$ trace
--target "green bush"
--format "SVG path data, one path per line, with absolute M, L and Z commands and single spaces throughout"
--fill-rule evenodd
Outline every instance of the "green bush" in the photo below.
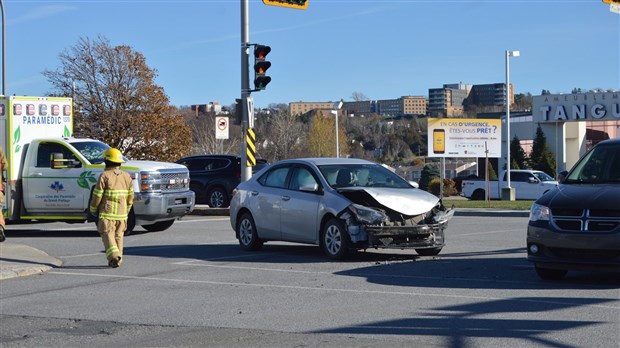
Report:
M 456 195 L 458 194 L 456 187 L 456 183 L 451 179 L 443 179 L 443 195 L 444 197 Z M 440 187 L 441 179 L 437 178 L 433 178 L 429 183 L 428 188 L 428 192 L 429 192 L 437 196 L 441 195 L 440 194 Z

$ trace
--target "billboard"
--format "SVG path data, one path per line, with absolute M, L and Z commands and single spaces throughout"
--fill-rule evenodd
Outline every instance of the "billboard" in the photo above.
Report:
M 484 157 L 497 158 L 501 157 L 501 119 L 481 119 L 459 118 L 428 118 L 428 157 Z

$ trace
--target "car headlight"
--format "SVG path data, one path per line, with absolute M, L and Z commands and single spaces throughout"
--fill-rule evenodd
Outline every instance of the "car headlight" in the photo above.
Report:
M 541 205 L 534 203 L 531 207 L 530 211 L 529 220 L 532 221 L 549 221 L 550 217 L 550 209 L 546 206 Z
M 356 204 L 352 204 L 349 208 L 354 215 L 357 220 L 361 223 L 368 224 L 381 224 L 385 220 L 387 220 L 387 216 L 383 212 L 379 211 L 366 207 Z

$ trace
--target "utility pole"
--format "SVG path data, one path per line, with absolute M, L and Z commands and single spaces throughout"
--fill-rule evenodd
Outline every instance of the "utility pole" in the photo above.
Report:
M 247 181 L 250 178 L 252 173 L 251 168 L 247 164 L 247 142 L 246 135 L 249 125 L 249 118 L 248 99 L 250 96 L 249 65 L 250 48 L 249 33 L 249 0 L 241 0 L 241 98 L 242 118 L 241 125 L 242 130 L 241 153 L 241 182 Z

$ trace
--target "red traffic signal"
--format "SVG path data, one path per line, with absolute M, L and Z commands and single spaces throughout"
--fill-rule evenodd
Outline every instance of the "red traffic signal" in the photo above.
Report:
M 271 77 L 265 75 L 266 71 L 270 68 L 272 62 L 265 60 L 266 56 L 271 52 L 271 46 L 260 45 L 256 44 L 254 50 L 254 54 L 255 60 L 254 67 L 255 75 L 254 84 L 256 90 L 262 90 L 271 82 Z
M 254 50 L 254 55 L 255 59 L 265 59 L 268 54 L 270 53 L 271 49 L 271 47 L 270 46 L 260 45 L 256 44 Z

